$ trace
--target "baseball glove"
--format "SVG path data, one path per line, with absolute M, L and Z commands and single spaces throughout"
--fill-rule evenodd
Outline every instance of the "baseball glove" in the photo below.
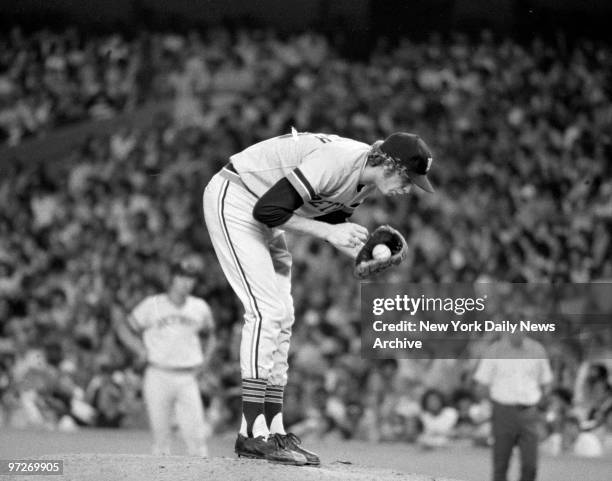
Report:
M 407 252 L 407 243 L 403 236 L 395 229 L 388 225 L 383 225 L 374 230 L 370 235 L 362 248 L 359 252 L 355 260 L 354 275 L 359 279 L 363 279 L 383 271 L 394 265 L 397 265 L 405 259 Z M 373 248 L 379 244 L 383 244 L 390 248 L 391 256 L 385 259 L 374 259 L 372 255 Z

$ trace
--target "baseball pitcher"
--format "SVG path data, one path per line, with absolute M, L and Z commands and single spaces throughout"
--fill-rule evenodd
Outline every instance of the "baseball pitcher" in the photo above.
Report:
M 368 239 L 368 229 L 347 220 L 358 206 L 374 191 L 391 196 L 409 193 L 413 184 L 429 192 L 434 192 L 426 174 L 431 169 L 432 155 L 424 141 L 414 134 L 396 133 L 371 145 L 335 135 L 293 132 L 260 142 L 231 157 L 230 162 L 212 178 L 205 190 L 203 200 L 206 225 L 222 269 L 245 310 L 240 352 L 240 363 L 242 378 L 242 420 L 235 447 L 238 456 L 267 459 L 276 463 L 320 465 L 319 457 L 301 446 L 301 442 L 294 434 L 285 432 L 282 415 L 283 393 L 287 380 L 288 356 L 294 313 L 291 291 L 291 257 L 285 241 L 284 230 L 311 235 L 327 241 L 354 260 Z M 392 238 L 391 246 L 403 244 Z

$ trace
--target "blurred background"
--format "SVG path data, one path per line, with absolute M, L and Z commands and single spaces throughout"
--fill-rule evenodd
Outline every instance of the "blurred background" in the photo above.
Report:
M 262 139 L 297 130 L 336 133 L 370 143 L 398 130 L 417 132 L 428 142 L 437 160 L 431 174 L 438 193 L 430 196 L 416 194 L 399 202 L 376 198 L 360 208 L 353 219 L 371 228 L 387 222 L 404 232 L 411 247 L 408 262 L 381 279 L 396 282 L 612 282 L 612 59 L 609 24 L 612 4 L 603 0 L 432 0 L 428 1 L 306 0 L 300 2 L 215 0 L 53 1 L 0 1 L 0 394 L 0 426 L 77 432 L 91 428 L 138 429 L 146 427 L 141 392 L 142 370 L 118 340 L 115 328 L 142 297 L 167 287 L 169 259 L 186 252 L 197 251 L 206 262 L 206 274 L 195 290 L 212 305 L 219 341 L 213 363 L 200 379 L 201 392 L 216 433 L 235 432 L 240 407 L 238 355 L 242 311 L 218 266 L 203 223 L 201 196 L 208 179 L 236 152 Z M 308 238 L 291 237 L 296 316 L 291 352 L 291 376 L 286 392 L 286 423 L 300 436 L 403 443 L 443 450 L 455 445 L 488 446 L 490 405 L 475 392 L 471 377 L 476 361 L 467 358 L 369 361 L 360 358 L 359 284 L 351 280 L 351 263 L 329 246 Z M 551 456 L 612 457 L 612 329 L 606 328 L 547 345 L 555 376 L 554 393 L 542 404 L 541 446 Z

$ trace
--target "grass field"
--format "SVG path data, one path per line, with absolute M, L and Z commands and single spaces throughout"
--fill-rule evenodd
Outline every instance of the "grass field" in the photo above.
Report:
M 490 454 L 488 450 L 469 447 L 459 447 L 437 451 L 422 451 L 410 445 L 398 444 L 380 444 L 376 445 L 360 442 L 340 442 L 333 439 L 307 443 L 320 453 L 324 466 L 337 466 L 346 462 L 359 466 L 388 469 L 403 473 L 417 473 L 431 477 L 416 477 L 411 479 L 429 479 L 441 477 L 460 479 L 466 481 L 488 481 L 490 472 Z M 149 450 L 149 434 L 145 431 L 109 430 L 82 430 L 75 433 L 64 433 L 44 431 L 22 431 L 2 429 L 0 433 L 0 459 L 21 459 L 58 454 L 57 459 L 62 459 L 62 454 L 73 453 L 123 454 L 147 454 Z M 543 457 L 540 467 L 539 481 L 612 481 L 612 459 L 600 459 L 590 460 L 565 456 L 559 458 Z M 210 443 L 211 457 L 232 457 L 234 435 L 216 436 Z M 181 446 L 177 443 L 176 454 L 182 454 Z M 106 456 L 98 460 L 104 462 L 114 458 Z M 180 458 L 173 458 L 174 462 L 180 462 Z

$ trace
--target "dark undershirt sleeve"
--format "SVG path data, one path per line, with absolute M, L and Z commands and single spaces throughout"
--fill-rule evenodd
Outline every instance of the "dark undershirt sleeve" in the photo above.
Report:
M 315 218 L 314 220 L 324 222 L 330 224 L 337 224 L 345 222 L 352 214 L 339 210 Z
M 265 193 L 256 203 L 253 210 L 253 218 L 271 228 L 284 224 L 303 203 L 303 199 L 287 178 L 283 177 Z

